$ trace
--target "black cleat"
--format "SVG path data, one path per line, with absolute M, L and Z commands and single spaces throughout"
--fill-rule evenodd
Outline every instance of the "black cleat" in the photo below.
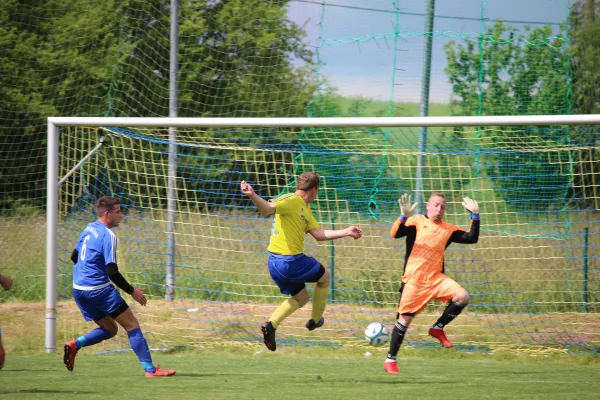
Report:
M 306 328 L 310 331 L 314 330 L 314 329 L 322 327 L 324 323 L 324 319 L 322 316 L 318 322 L 314 322 L 311 318 L 306 324 Z
M 273 327 L 272 323 L 269 321 L 261 325 L 261 330 L 263 334 L 265 347 L 266 346 L 270 351 L 275 351 L 276 349 L 276 343 L 275 334 L 276 328 Z

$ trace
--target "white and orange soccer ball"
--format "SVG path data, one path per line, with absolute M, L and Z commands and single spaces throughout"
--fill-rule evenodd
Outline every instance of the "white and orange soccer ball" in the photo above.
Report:
M 372 322 L 365 330 L 365 337 L 367 341 L 370 345 L 377 346 L 383 345 L 389 341 L 389 332 L 386 326 L 379 322 Z

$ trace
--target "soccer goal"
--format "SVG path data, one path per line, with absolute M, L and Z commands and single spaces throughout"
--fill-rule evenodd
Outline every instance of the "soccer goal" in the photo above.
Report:
M 308 236 L 305 251 L 331 270 L 331 289 L 324 328 L 309 332 L 303 325 L 310 315 L 310 303 L 289 318 L 278 328 L 279 345 L 366 345 L 363 332 L 372 321 L 393 325 L 405 253 L 404 241 L 389 237 L 390 226 L 399 215 L 398 196 L 410 192 L 422 206 L 432 191 L 444 191 L 448 204 L 445 220 L 467 228 L 470 218 L 460 203 L 465 195 L 479 201 L 482 221 L 479 244 L 467 246 L 454 244 L 445 251 L 445 272 L 469 291 L 472 301 L 464 313 L 445 329 L 451 339 L 465 349 L 576 347 L 588 350 L 600 346 L 600 265 L 590 249 L 600 245 L 599 223 L 600 191 L 585 178 L 598 173 L 587 154 L 599 152 L 597 132 L 582 139 L 582 128 L 600 124 L 600 115 L 559 116 L 471 117 L 214 119 L 158 118 L 81 118 L 53 117 L 48 119 L 48 147 L 46 349 L 53 352 L 58 341 L 86 332 L 73 300 L 70 255 L 79 233 L 94 218 L 94 201 L 102 195 L 119 196 L 126 217 L 116 232 L 119 239 L 119 268 L 134 286 L 143 288 L 149 300 L 149 307 L 134 307 L 152 347 L 261 344 L 260 326 L 284 298 L 270 279 L 266 265 L 271 218 L 262 217 L 239 189 L 240 180 L 247 180 L 264 199 L 295 191 L 295 177 L 304 171 L 314 171 L 322 176 L 321 190 L 311 209 L 325 230 L 358 223 L 364 234 L 363 239 L 318 243 Z M 433 345 L 426 332 L 444 308 L 434 301 L 413 322 L 406 343 L 415 346 Z M 108 351 L 127 346 L 126 340 L 106 343 Z

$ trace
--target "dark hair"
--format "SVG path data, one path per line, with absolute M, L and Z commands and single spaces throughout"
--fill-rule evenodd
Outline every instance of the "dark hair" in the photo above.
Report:
M 101 198 L 97 200 L 96 205 L 96 213 L 98 217 L 102 216 L 103 215 L 105 211 L 112 211 L 114 207 L 116 204 L 120 204 L 120 199 L 116 197 L 106 196 L 102 196 Z
M 298 190 L 307 191 L 315 187 L 319 188 L 320 182 L 320 178 L 318 174 L 313 172 L 305 172 L 298 176 L 296 188 Z

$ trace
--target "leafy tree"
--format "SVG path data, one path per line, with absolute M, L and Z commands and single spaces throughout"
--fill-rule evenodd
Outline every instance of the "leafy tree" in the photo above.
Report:
M 313 54 L 302 40 L 305 34 L 302 28 L 293 23 L 287 18 L 286 1 L 275 2 L 260 0 L 229 0 L 225 1 L 201 1 L 183 5 L 184 18 L 180 30 L 181 58 L 185 58 L 185 63 L 181 63 L 182 90 L 185 94 L 181 100 L 181 110 L 186 115 L 206 115 L 234 117 L 251 117 L 300 116 L 305 114 L 306 101 L 311 97 L 315 87 L 310 82 L 308 69 L 294 67 L 293 59 L 310 65 Z
M 464 45 L 453 41 L 446 45 L 448 65 L 446 71 L 453 90 L 453 113 L 459 115 L 509 115 L 562 114 L 570 112 L 568 54 L 565 39 L 560 35 L 555 35 L 549 26 L 533 29 L 526 28 L 523 33 L 498 21 L 476 41 L 467 39 Z M 569 178 L 561 174 L 559 154 L 551 151 L 553 145 L 568 140 L 568 130 L 560 127 L 495 127 L 491 129 L 482 129 L 478 132 L 483 144 L 492 150 L 488 162 L 487 175 L 492 180 L 496 194 L 519 210 L 526 210 L 531 207 L 542 208 L 549 207 L 557 199 L 565 196 Z M 529 151 L 535 148 L 543 151 Z
M 595 114 L 600 113 L 600 72 L 597 67 L 600 63 L 600 21 L 597 17 L 597 4 L 592 0 L 579 1 L 573 4 L 570 21 L 572 93 L 573 112 L 577 114 Z M 598 135 L 597 127 L 579 126 L 572 130 L 572 143 L 582 148 L 573 152 L 575 160 L 573 174 L 574 180 L 573 185 L 574 197 L 584 199 L 585 206 L 591 206 L 600 210 L 600 199 L 596 193 L 597 189 L 600 185 L 600 151 L 596 143 Z
M 170 0 L 107 0 L 102 2 L 75 0 L 49 0 L 43 3 L 24 0 L 5 0 L 0 18 L 0 52 L 8 56 L 0 58 L 0 173 L 0 209 L 4 200 L 8 209 L 14 201 L 9 195 L 40 205 L 44 204 L 45 188 L 38 183 L 45 180 L 45 125 L 47 116 L 169 116 L 169 58 Z M 277 117 L 305 115 L 306 104 L 315 89 L 309 75 L 313 54 L 303 42 L 304 30 L 287 18 L 286 1 L 244 0 L 193 0 L 181 2 L 179 37 L 179 117 L 221 116 L 226 117 Z M 256 146 L 264 145 L 277 146 L 277 133 L 265 130 L 252 132 Z M 283 134 L 280 141 L 289 142 L 290 132 Z M 182 157 L 182 167 L 186 167 L 189 157 Z M 214 180 L 226 180 L 228 171 Z M 267 168 L 267 163 L 249 163 Z M 232 161 L 231 168 L 241 167 Z

